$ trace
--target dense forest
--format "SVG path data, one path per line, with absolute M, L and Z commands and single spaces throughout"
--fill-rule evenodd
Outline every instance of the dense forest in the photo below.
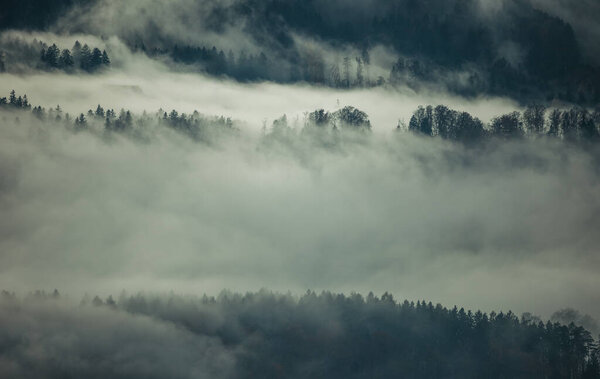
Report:
M 110 65 L 110 58 L 105 50 L 101 51 L 96 46 L 92 49 L 86 44 L 82 45 L 76 40 L 71 52 L 69 49 L 60 50 L 54 43 L 47 48 L 42 47 L 41 54 L 41 61 L 48 69 L 61 69 L 66 71 L 70 71 L 76 68 L 89 72 L 97 71 L 100 67 Z
M 577 325 L 546 322 L 526 312 L 520 318 L 511 311 L 485 313 L 456 307 L 448 308 L 425 301 L 397 302 L 388 292 L 379 297 L 370 293 L 366 296 L 308 292 L 300 298 L 261 291 L 257 293 L 237 294 L 224 291 L 217 297 L 130 295 L 124 293 L 117 298 L 84 297 L 79 307 L 105 309 L 113 313 L 143 316 L 176 326 L 195 338 L 208 337 L 215 339 L 234 355 L 234 377 L 293 378 L 393 378 L 600 378 L 598 346 L 588 331 Z M 2 292 L 1 313 L 23 314 L 28 304 L 44 304 L 50 314 L 52 302 L 60 302 L 60 294 L 56 290 L 52 293 L 36 292 L 21 300 L 6 291 Z M 19 358 L 18 351 L 28 344 L 16 331 L 6 330 L 0 343 L 4 352 Z M 47 377 L 59 377 L 67 374 L 86 375 L 86 365 L 57 364 L 50 361 L 45 368 Z M 115 368 L 97 366 L 99 370 L 110 376 L 118 374 Z M 84 339 L 80 344 L 91 343 L 76 329 L 74 339 Z M 51 329 L 42 331 L 44 339 L 55 338 Z M 110 352 L 94 357 L 101 362 L 109 359 Z M 80 352 L 79 356 L 83 363 L 90 359 Z M 168 339 L 164 349 L 173 349 Z M 179 375 L 192 368 L 182 367 Z
M 337 87 L 358 87 L 384 84 L 416 86 L 420 83 L 443 84 L 451 91 L 467 96 L 484 93 L 509 96 L 525 102 L 557 99 L 583 105 L 597 104 L 600 100 L 600 69 L 586 55 L 570 24 L 556 16 L 539 9 L 526 0 L 505 1 L 492 15 L 485 14 L 478 0 L 416 0 L 370 1 L 368 7 L 315 0 L 241 0 L 221 2 L 207 0 L 186 10 L 186 16 L 196 20 L 208 32 L 218 34 L 237 25 L 243 25 L 241 32 L 256 45 L 249 51 L 224 49 L 209 41 L 179 41 L 149 20 L 141 19 L 142 30 L 132 30 L 120 35 L 131 49 L 144 51 L 153 57 L 168 56 L 178 63 L 192 66 L 213 75 L 225 75 L 242 81 L 269 80 L 285 83 L 302 81 Z M 6 7 L 9 11 L 0 17 L 0 30 L 12 28 L 51 30 L 51 25 L 73 11 L 94 10 L 98 2 L 65 0 L 49 4 L 39 0 L 28 0 Z M 369 51 L 378 45 L 392 49 L 398 57 L 389 74 L 371 77 L 368 68 L 371 63 Z M 307 48 L 297 40 L 298 36 L 326 43 L 322 52 Z M 342 46 L 351 46 L 358 53 L 332 60 Z M 61 28 L 84 33 L 88 26 L 84 23 L 71 26 L 61 24 Z M 460 78 L 444 84 L 451 76 Z
M 91 47 L 86 43 L 82 44 L 77 40 L 71 49 L 58 47 L 56 43 L 49 45 L 35 39 L 31 42 L 27 42 L 20 39 L 9 39 L 3 43 L 2 48 L 6 51 L 0 51 L 0 72 L 15 72 L 23 71 L 23 68 L 51 71 L 59 70 L 66 73 L 93 73 L 98 71 L 111 65 L 111 60 L 106 50 L 101 50 L 97 47 Z

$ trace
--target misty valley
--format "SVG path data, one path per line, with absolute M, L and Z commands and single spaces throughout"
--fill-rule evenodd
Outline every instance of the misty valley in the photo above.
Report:
M 600 5 L 593 1 L 531 0 L 134 0 L 8 0 L 0 3 L 0 378 L 534 378 L 553 379 L 600 378 L 600 51 Z

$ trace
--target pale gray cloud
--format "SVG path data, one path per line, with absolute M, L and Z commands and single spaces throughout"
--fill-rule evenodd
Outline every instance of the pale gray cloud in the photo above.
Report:
M 599 263 L 597 254 L 599 217 L 597 153 L 543 140 L 499 144 L 473 150 L 441 141 L 377 131 L 367 142 L 343 144 L 338 152 L 300 143 L 293 147 L 257 147 L 257 134 L 244 130 L 239 138 L 222 140 L 217 149 L 196 143 L 160 127 L 150 143 L 141 144 L 121 137 L 108 144 L 91 133 L 73 133 L 21 117 L 18 124 L 9 116 L 2 125 L 2 205 L 1 272 L 0 287 L 11 289 L 59 288 L 67 291 L 115 293 L 122 289 L 216 293 L 224 287 L 242 291 L 263 287 L 300 293 L 307 288 L 347 291 L 392 291 L 398 298 L 423 298 L 449 305 L 457 303 L 472 308 L 530 311 L 547 316 L 557 308 L 570 306 L 598 316 L 597 274 Z
M 232 376 L 235 362 L 233 352 L 226 349 L 219 339 L 192 333 L 171 323 L 154 318 L 115 311 L 107 307 L 75 306 L 66 300 L 38 299 L 19 300 L 3 298 L 0 302 L 0 324 L 3 328 L 0 343 L 3 353 L 0 359 L 0 376 L 7 378 L 52 378 L 75 377 L 98 378 L 227 378 Z

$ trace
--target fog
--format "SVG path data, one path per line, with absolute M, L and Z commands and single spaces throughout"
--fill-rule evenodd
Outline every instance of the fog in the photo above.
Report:
M 264 288 L 303 293 L 307 288 L 367 292 L 392 291 L 398 298 L 421 299 L 484 310 L 501 309 L 536 312 L 548 317 L 559 308 L 572 307 L 597 317 L 600 313 L 597 289 L 599 205 L 598 192 L 597 153 L 550 141 L 509 142 L 472 149 L 435 139 L 424 139 L 394 131 L 399 122 L 406 123 L 418 104 L 442 104 L 474 114 L 485 122 L 498 115 L 518 108 L 510 99 L 483 97 L 466 100 L 433 87 L 422 87 L 418 93 L 405 87 L 344 90 L 310 86 L 267 83 L 244 84 L 175 70 L 142 54 L 131 53 L 118 38 L 98 39 L 85 35 L 30 34 L 10 32 L 3 37 L 57 41 L 67 47 L 77 39 L 102 46 L 112 54 L 114 67 L 96 75 L 35 71 L 0 74 L 0 93 L 27 93 L 31 103 L 49 108 L 59 105 L 73 116 L 97 106 L 153 113 L 160 109 L 232 117 L 240 133 L 211 147 L 198 143 L 154 125 L 145 144 L 122 136 L 108 142 L 94 133 L 72 133 L 61 126 L 44 124 L 35 118 L 3 112 L 0 127 L 0 196 L 3 212 L 0 242 L 0 287 L 17 291 L 57 288 L 77 296 L 90 291 L 105 294 L 140 290 L 215 293 L 225 288 L 243 291 Z M 269 132 L 272 121 L 284 115 L 298 134 L 308 112 L 321 108 L 332 111 L 348 104 L 368 113 L 374 134 L 362 143 L 347 142 L 333 150 L 294 139 L 266 143 L 261 135 Z
M 258 129 L 285 114 L 292 119 L 319 108 L 334 109 L 347 105 L 352 105 L 368 113 L 375 130 L 386 132 L 396 127 L 400 118 L 407 122 L 417 105 L 443 103 L 455 108 L 470 112 L 485 121 L 501 113 L 511 111 L 517 107 L 516 102 L 507 98 L 482 96 L 478 98 L 466 99 L 451 95 L 437 85 L 423 85 L 418 92 L 407 87 L 361 89 L 347 90 L 311 86 L 307 84 L 287 85 L 266 82 L 262 83 L 244 84 L 230 80 L 208 77 L 197 73 L 179 72 L 161 62 L 150 59 L 141 53 L 131 53 L 117 37 L 102 41 L 86 35 L 63 37 L 41 33 L 29 34 L 10 32 L 3 35 L 4 41 L 19 38 L 29 41 L 35 38 L 41 41 L 59 41 L 65 47 L 70 47 L 75 40 L 86 41 L 107 48 L 113 62 L 113 68 L 99 74 L 92 75 L 30 70 L 24 74 L 0 73 L 0 93 L 8 94 L 12 88 L 21 93 L 26 93 L 32 103 L 49 108 L 58 105 L 72 114 L 94 109 L 99 103 L 105 108 L 119 109 L 124 108 L 137 112 L 175 109 L 181 112 L 191 113 L 195 110 L 205 114 L 229 116 L 247 122 L 249 127 Z M 383 61 L 389 60 L 384 50 L 374 49 L 374 56 Z
M 32 377 L 57 378 L 74 375 L 90 378 L 112 377 L 117 378 L 222 378 L 231 377 L 234 358 L 231 351 L 226 351 L 218 339 L 194 334 L 170 323 L 144 316 L 115 312 L 108 308 L 76 307 L 66 300 L 44 301 L 13 301 L 3 298 L 0 302 L 0 323 L 4 326 L 0 342 L 3 352 L 0 362 L 0 375 L 7 378 L 28 378 Z
M 109 140 L 90 132 L 75 133 L 53 123 L 47 125 L 29 116 L 2 113 L 0 158 L 1 186 L 0 287 L 21 293 L 31 290 L 56 288 L 77 298 L 85 293 L 118 294 L 120 290 L 216 294 L 224 288 L 241 291 L 265 288 L 302 294 L 307 289 L 382 293 L 390 290 L 397 298 L 426 299 L 446 305 L 460 304 L 471 309 L 529 311 L 547 317 L 559 308 L 572 307 L 597 318 L 599 314 L 597 234 L 600 206 L 596 151 L 545 140 L 493 143 L 474 149 L 447 142 L 393 132 L 394 117 L 403 117 L 404 103 L 391 112 L 392 100 L 384 101 L 384 93 L 345 93 L 343 100 L 369 111 L 376 131 L 369 137 L 343 139 L 334 149 L 297 138 L 261 137 L 262 120 L 284 112 L 299 113 L 335 102 L 335 94 L 325 90 L 271 85 L 243 86 L 171 74 L 136 83 L 141 89 L 127 102 L 127 91 L 101 84 L 126 75 L 112 72 L 101 79 L 90 78 L 77 93 L 75 80 L 45 77 L 43 87 L 38 79 L 9 76 L 1 82 L 39 94 L 31 98 L 61 103 L 72 93 L 67 109 L 94 102 L 137 109 L 171 105 L 182 111 L 193 106 L 208 115 L 225 109 L 201 100 L 221 90 L 230 115 L 240 119 L 239 132 L 210 145 L 195 142 L 169 129 L 149 125 L 145 142 L 117 135 Z M 464 105 L 484 110 L 491 105 L 483 102 Z M 63 95 L 50 98 L 54 82 Z
M 61 1 L 51 6 L 34 0 L 10 8 L 0 25 L 0 377 L 21 378 L 210 378 L 537 377 L 595 377 L 600 375 L 600 358 L 594 339 L 600 331 L 600 116 L 595 65 L 599 60 L 597 16 L 600 8 L 591 0 L 571 4 L 565 0 L 444 1 L 322 0 L 311 1 L 211 0 Z M 571 27 L 533 8 L 564 19 Z

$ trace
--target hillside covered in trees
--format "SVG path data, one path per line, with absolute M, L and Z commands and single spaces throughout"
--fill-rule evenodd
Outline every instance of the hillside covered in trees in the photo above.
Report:
M 598 346 L 588 331 L 580 326 L 546 322 L 528 313 L 519 317 L 510 311 L 485 313 L 456 307 L 450 309 L 424 301 L 398 303 L 388 292 L 379 297 L 370 293 L 366 296 L 308 292 L 299 298 L 266 292 L 239 294 L 224 291 L 217 297 L 131 295 L 123 294 L 117 298 L 85 297 L 78 307 L 63 302 L 56 289 L 52 295 L 39 291 L 22 300 L 4 290 L 0 302 L 0 319 L 13 319 L 0 337 L 3 353 L 15 358 L 18 367 L 0 366 L 0 373 L 51 378 L 67 376 L 154 377 L 192 377 L 201 370 L 206 358 L 231 366 L 212 373 L 212 377 L 243 378 L 306 378 L 456 378 L 600 378 Z M 43 360 L 31 366 L 30 351 L 50 348 L 49 341 L 59 338 L 66 328 L 70 328 L 70 337 Z M 156 350 L 160 365 L 153 370 L 147 369 L 153 365 L 143 353 Z M 129 325 L 129 331 L 118 337 L 118 342 L 106 344 L 118 332 L 117 323 Z M 63 364 L 51 357 L 66 352 L 73 355 Z M 139 333 L 146 333 L 144 348 L 134 348 Z M 101 316 L 105 321 L 86 329 L 81 325 Z M 28 322 L 15 321 L 24 318 L 39 323 L 28 330 Z M 62 321 L 44 322 L 43 313 Z M 165 355 L 180 354 L 176 360 L 169 362 Z M 162 338 L 156 339 L 157 326 L 162 326 Z M 193 346 L 195 358 L 183 352 Z M 211 341 L 207 351 L 203 340 Z M 73 325 L 66 324 L 67 317 L 73 321 Z M 170 337 L 175 332 L 179 339 Z
M 442 86 L 449 91 L 468 96 L 475 96 L 482 93 L 512 97 L 525 102 L 557 99 L 582 105 L 597 104 L 600 100 L 600 60 L 584 38 L 574 32 L 585 29 L 586 25 L 571 25 L 582 20 L 575 18 L 566 21 L 539 2 L 527 0 L 507 0 L 492 9 L 479 0 L 444 0 L 420 1 L 408 0 L 348 2 L 326 2 L 318 0 L 237 0 L 229 2 L 206 0 L 191 5 L 182 0 L 169 6 L 141 6 L 140 12 L 157 13 L 158 17 L 186 19 L 183 23 L 198 35 L 215 35 L 214 41 L 174 34 L 167 25 L 157 26 L 156 21 L 145 16 L 130 20 L 117 4 L 95 0 L 83 1 L 64 0 L 50 6 L 39 0 L 29 0 L 6 6 L 9 11 L 0 17 L 0 29 L 55 30 L 119 36 L 135 51 L 142 51 L 155 58 L 169 57 L 175 62 L 214 75 L 231 77 L 243 81 L 307 82 L 340 88 L 367 87 L 385 84 L 418 87 L 423 84 Z M 396 54 L 396 62 L 384 72 L 375 69 L 370 52 L 379 45 Z M 117 28 L 110 30 L 105 14 L 124 14 L 115 21 Z M 234 31 L 248 41 L 245 45 L 229 40 L 228 33 Z M 317 48 L 305 41 L 316 41 Z
M 0 54 L 0 72 L 22 72 L 28 69 L 34 69 L 46 71 L 61 71 L 67 73 L 93 73 L 110 66 L 111 61 L 106 50 L 101 50 L 97 47 L 91 47 L 86 43 L 82 44 L 77 40 L 71 49 L 58 47 L 56 43 L 49 45 L 35 39 L 31 42 L 27 42 L 21 39 L 13 39 L 9 38 L 2 43 Z

